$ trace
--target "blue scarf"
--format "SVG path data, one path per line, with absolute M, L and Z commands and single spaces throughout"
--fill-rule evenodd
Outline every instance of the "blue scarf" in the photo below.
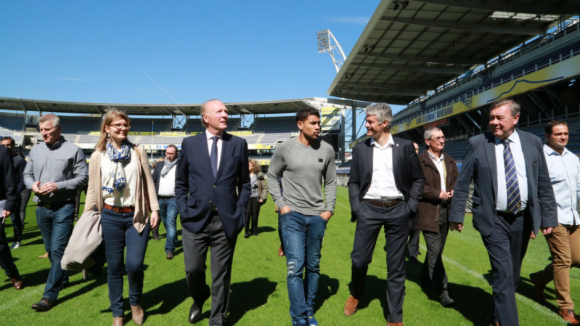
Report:
M 113 171 L 110 171 L 108 177 L 106 184 L 101 188 L 111 194 L 115 191 L 115 190 L 119 192 L 123 191 L 126 185 L 127 181 L 125 175 L 124 168 L 124 164 L 130 163 L 131 157 L 131 147 L 127 144 L 123 144 L 120 152 L 113 147 L 111 143 L 107 143 L 106 153 L 109 159 L 114 163 L 114 167 Z

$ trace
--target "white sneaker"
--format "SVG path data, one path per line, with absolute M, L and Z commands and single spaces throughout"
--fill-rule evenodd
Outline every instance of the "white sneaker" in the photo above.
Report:
M 13 249 L 11 250 L 19 248 L 21 246 L 21 242 L 19 241 L 15 241 L 11 247 L 9 248 Z

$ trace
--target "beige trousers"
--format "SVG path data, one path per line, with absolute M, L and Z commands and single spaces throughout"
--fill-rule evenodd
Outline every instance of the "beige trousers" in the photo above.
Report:
M 576 265 L 580 265 L 580 228 L 577 226 L 571 226 L 559 224 L 559 226 L 553 229 L 552 233 L 546 237 L 552 256 L 553 262 L 542 271 L 538 273 L 542 283 L 547 284 L 554 279 L 557 303 L 560 309 L 574 309 L 574 303 L 571 299 L 570 292 L 570 268 Z

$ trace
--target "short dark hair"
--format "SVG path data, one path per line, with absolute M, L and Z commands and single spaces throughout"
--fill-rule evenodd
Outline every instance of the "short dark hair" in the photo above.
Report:
M 307 107 L 309 108 L 304 108 L 299 110 L 296 115 L 296 122 L 303 121 L 305 121 L 310 115 L 314 115 L 320 118 L 320 114 L 318 110 L 314 109 L 315 108 Z
M 15 146 L 15 141 L 12 137 L 8 136 L 4 136 L 6 137 L 3 137 L 0 141 L 9 140 L 10 140 L 11 145 L 14 146 Z
M 568 126 L 567 122 L 560 120 L 551 120 L 545 127 L 545 133 L 549 135 L 551 135 L 553 131 L 553 127 L 557 125 L 565 125 L 567 128 Z
M 175 145 L 171 144 L 167 146 L 166 149 L 167 150 L 169 148 L 174 148 L 177 154 L 178 150 L 178 149 Z

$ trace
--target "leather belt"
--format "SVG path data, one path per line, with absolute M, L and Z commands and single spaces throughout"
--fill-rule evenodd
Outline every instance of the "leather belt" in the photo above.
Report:
M 169 199 L 176 197 L 174 196 L 158 196 L 158 198 Z
M 402 202 L 403 200 L 398 199 L 390 200 L 383 200 L 364 199 L 362 200 L 374 206 L 381 207 L 391 207 L 396 205 Z
M 104 204 L 104 208 L 105 208 L 112 211 L 116 213 L 131 213 L 135 211 L 135 207 L 134 206 L 128 207 L 123 207 L 113 206 L 106 204 Z
M 54 209 L 62 207 L 68 204 L 71 204 L 75 202 L 69 201 L 64 201 L 66 202 L 50 203 L 38 203 L 37 206 L 44 207 L 48 209 Z

